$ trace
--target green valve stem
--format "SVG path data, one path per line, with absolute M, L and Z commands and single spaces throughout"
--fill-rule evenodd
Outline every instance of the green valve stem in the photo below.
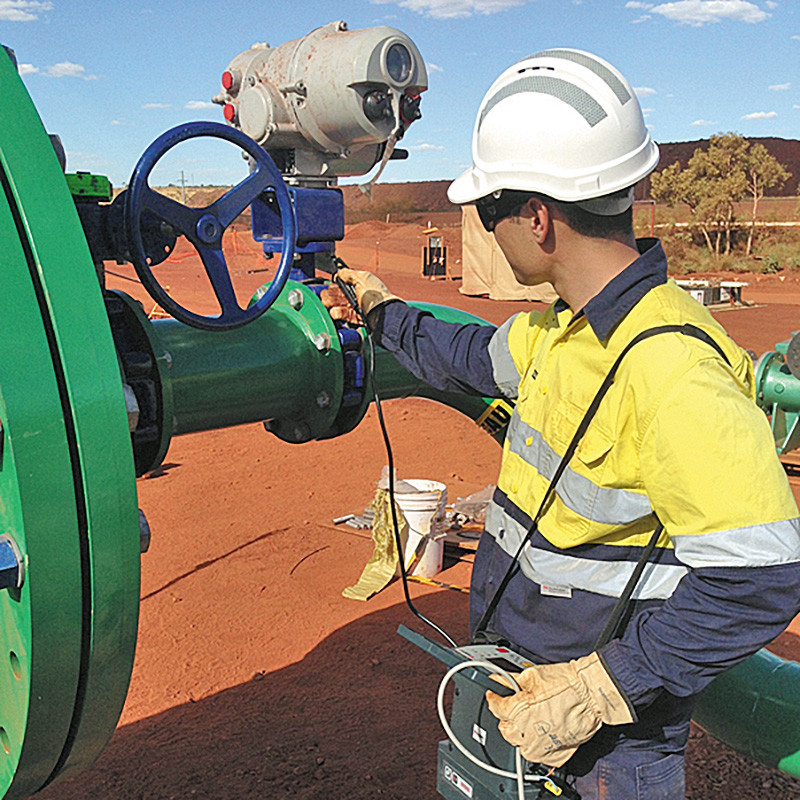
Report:
M 24 580 L 24 569 L 22 556 L 14 540 L 7 534 L 1 534 L 0 539 L 0 590 L 7 589 L 20 589 Z

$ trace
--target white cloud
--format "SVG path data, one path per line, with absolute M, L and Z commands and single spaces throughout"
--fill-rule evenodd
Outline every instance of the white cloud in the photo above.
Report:
M 796 104 L 794 104 L 793 107 L 793 109 L 800 109 L 800 105 Z
M 429 72 L 443 72 L 443 68 L 431 62 L 426 62 L 426 66 Z
M 72 78 L 79 78 L 85 80 L 96 80 L 99 76 L 86 73 L 85 67 L 79 64 L 72 62 L 66 61 L 58 63 L 46 68 L 45 73 L 48 77 L 57 78 L 71 77 Z
M 141 105 L 142 109 L 159 109 L 170 108 L 172 104 L 166 103 L 148 103 Z
M 673 2 L 662 3 L 650 9 L 651 13 L 662 15 L 668 19 L 693 26 L 701 26 L 708 23 L 717 23 L 723 20 L 730 20 L 749 23 L 757 23 L 766 20 L 770 15 L 754 3 L 744 0 L 679 0 Z
M 638 98 L 642 98 L 654 95 L 657 93 L 655 89 L 648 87 L 634 87 L 634 91 Z
M 370 0 L 374 3 L 381 4 L 395 2 L 402 7 L 421 14 L 440 19 L 462 18 L 471 16 L 475 14 L 488 15 L 501 12 L 513 7 L 518 7 L 525 4 L 529 0 Z
M 436 145 L 429 143 L 420 143 L 422 144 L 409 146 L 406 149 L 417 152 L 422 151 L 441 151 L 445 149 L 442 145 Z
M 186 109 L 193 110 L 197 110 L 210 109 L 215 107 L 213 103 L 209 101 L 193 100 L 189 100 L 184 107 Z
M 19 74 L 23 76 L 25 75 L 39 73 L 39 68 L 29 63 L 20 63 L 18 66 Z
M 773 10 L 777 8 L 779 4 L 773 0 L 767 0 L 766 5 L 770 10 Z
M 771 85 L 768 87 L 770 91 L 788 91 L 791 87 L 791 83 L 786 82 L 788 83 Z
M 652 18 L 651 15 L 646 14 L 632 21 L 632 24 L 637 24 L 645 22 L 650 19 Z
M 633 9 L 637 9 L 648 10 L 653 8 L 653 3 L 640 2 L 637 0 L 631 0 L 625 4 L 625 8 Z
M 755 112 L 747 114 L 741 117 L 741 120 L 760 120 L 773 119 L 777 117 L 777 112 L 773 111 L 767 112 Z
M 705 127 L 712 126 L 716 126 L 718 123 L 714 121 L 710 121 L 703 119 L 698 119 L 689 124 L 692 126 Z
M 800 35 L 794 35 L 790 38 L 793 40 L 800 41 Z
M 53 6 L 51 2 L 39 2 L 35 0 L 0 0 L 0 20 L 7 21 L 22 22 L 35 21 L 38 17 L 39 13 L 52 10 Z
M 120 120 L 115 119 L 111 121 L 111 125 L 123 125 L 124 123 Z

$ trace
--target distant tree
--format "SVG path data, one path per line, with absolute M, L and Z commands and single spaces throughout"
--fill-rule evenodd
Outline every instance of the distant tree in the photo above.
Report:
M 749 192 L 752 198 L 752 210 L 751 223 L 746 246 L 746 254 L 750 256 L 758 215 L 758 205 L 766 190 L 783 184 L 791 175 L 759 142 L 751 146 L 746 158 L 745 167 Z
M 689 169 L 682 169 L 679 162 L 675 162 L 663 170 L 651 174 L 651 195 L 656 202 L 663 203 L 672 206 L 682 203 L 688 205 L 695 223 L 702 233 L 709 249 L 713 250 L 709 227 L 699 209 L 707 190 L 701 186 L 697 176 Z
M 700 179 L 704 194 L 700 209 L 706 219 L 714 221 L 716 226 L 715 254 L 720 255 L 720 234 L 724 232 L 725 238 L 725 254 L 731 253 L 731 228 L 735 218 L 734 203 L 743 198 L 747 190 L 747 181 L 744 169 L 744 165 L 749 144 L 744 138 L 734 133 L 710 137 L 708 149 L 697 149 L 689 162 L 689 169 Z
M 677 162 L 651 177 L 651 195 L 656 201 L 672 205 L 683 202 L 689 206 L 693 221 L 702 233 L 709 249 L 719 256 L 724 238 L 724 250 L 727 255 L 731 250 L 731 232 L 735 217 L 735 203 L 750 193 L 754 201 L 750 233 L 746 252 L 750 253 L 759 203 L 765 190 L 785 181 L 790 175 L 759 143 L 751 147 L 749 141 L 735 133 L 712 135 L 706 149 L 697 148 L 684 169 Z

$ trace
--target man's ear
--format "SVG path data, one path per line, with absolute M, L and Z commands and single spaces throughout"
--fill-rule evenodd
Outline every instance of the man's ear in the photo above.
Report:
M 527 206 L 530 214 L 529 222 L 532 233 L 538 244 L 543 245 L 549 235 L 552 222 L 552 218 L 549 208 L 538 198 L 533 197 L 528 200 Z

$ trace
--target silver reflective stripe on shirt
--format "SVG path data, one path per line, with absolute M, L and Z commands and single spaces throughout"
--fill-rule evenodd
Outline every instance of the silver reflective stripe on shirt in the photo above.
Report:
M 800 518 L 786 520 L 703 534 L 672 536 L 677 558 L 693 568 L 710 567 L 757 567 L 791 563 L 800 561 Z
M 635 567 L 635 562 L 597 560 L 570 555 L 568 549 L 555 553 L 528 545 L 524 550 L 519 563 L 523 573 L 529 579 L 540 585 L 566 587 L 583 590 L 610 597 L 619 597 Z M 666 599 L 673 593 L 679 581 L 688 571 L 687 567 L 651 563 L 646 566 L 633 595 L 633 599 Z M 514 556 L 527 532 L 526 528 L 511 517 L 493 500 L 487 509 L 486 532 L 493 536 L 497 545 L 510 556 Z
M 494 379 L 497 386 L 506 397 L 513 400 L 517 398 L 521 376 L 514 362 L 509 349 L 508 340 L 508 333 L 514 321 L 518 315 L 515 315 L 501 325 L 493 335 L 489 343 L 488 350 L 492 365 Z
M 610 525 L 624 525 L 649 515 L 652 511 L 648 496 L 627 490 L 600 487 L 567 466 L 558 483 L 555 491 L 564 504 L 572 511 L 593 522 Z M 507 435 L 509 449 L 538 471 L 545 479 L 551 480 L 560 461 L 560 457 L 544 440 L 540 432 L 522 421 L 515 408 Z

